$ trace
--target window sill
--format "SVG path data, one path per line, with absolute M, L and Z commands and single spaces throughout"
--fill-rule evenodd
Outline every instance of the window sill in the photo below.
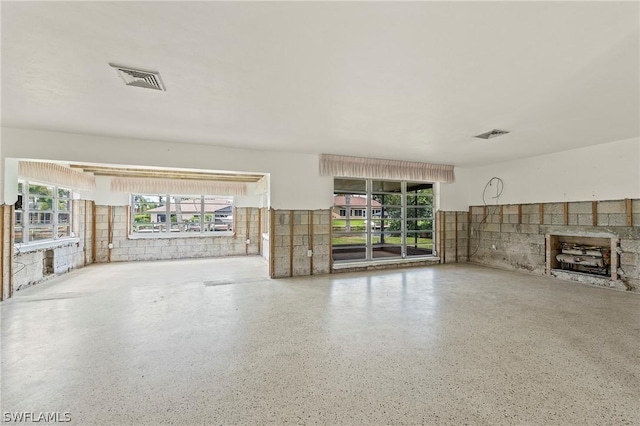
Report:
M 128 240 L 149 239 L 181 239 L 200 238 L 223 237 L 232 237 L 236 234 L 232 231 L 220 231 L 222 232 L 199 233 L 178 233 L 172 234 L 162 233 L 132 234 L 128 235 Z
M 363 267 L 394 264 L 406 264 L 422 262 L 431 262 L 436 263 L 440 261 L 440 256 L 427 255 L 425 256 L 403 258 L 383 259 L 378 259 L 369 261 L 365 260 L 337 261 L 333 263 L 333 270 L 350 269 L 354 267 Z
M 27 243 L 26 244 L 18 243 L 15 244 L 17 253 L 19 254 L 39 251 L 41 250 L 45 250 L 78 244 L 80 240 L 79 238 L 63 238 L 65 239 L 52 240 L 39 242 Z

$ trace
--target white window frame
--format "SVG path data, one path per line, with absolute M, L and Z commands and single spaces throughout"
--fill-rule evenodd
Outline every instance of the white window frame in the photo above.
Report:
M 149 238 L 180 238 L 191 237 L 214 236 L 232 236 L 235 232 L 235 217 L 229 226 L 229 230 L 215 231 L 215 213 L 214 216 L 214 230 L 205 230 L 205 218 L 207 214 L 205 212 L 206 200 L 213 198 L 225 199 L 231 201 L 231 205 L 232 216 L 235 216 L 235 209 L 233 197 L 214 195 L 189 195 L 167 194 L 143 194 L 139 193 L 130 195 L 130 231 L 128 236 L 130 239 Z M 136 212 L 135 205 L 135 196 L 158 196 L 165 197 L 165 207 L 164 214 L 165 218 L 165 222 L 157 222 L 157 224 L 164 223 L 164 229 L 155 230 L 155 226 L 152 226 L 152 232 L 133 232 L 136 226 L 135 219 Z M 171 220 L 172 215 L 170 206 L 176 202 L 171 200 L 177 197 L 195 199 L 200 198 L 200 208 L 198 226 L 199 231 L 190 232 L 186 231 L 172 231 Z
M 22 209 L 14 211 L 14 222 L 15 216 L 19 211 L 22 215 L 22 242 L 15 242 L 22 246 L 39 245 L 54 241 L 72 240 L 76 237 L 73 232 L 73 191 L 67 187 L 32 181 L 21 179 L 18 182 L 22 184 L 22 191 L 17 194 L 22 197 Z M 45 186 L 52 188 L 52 223 L 46 227 L 51 229 L 53 238 L 31 241 L 29 240 L 30 218 L 29 199 L 29 185 Z M 58 228 L 59 224 L 58 217 L 59 213 L 68 213 L 69 217 L 69 222 L 61 225 L 69 226 L 69 235 L 62 236 L 58 236 Z M 68 210 L 61 211 L 57 202 L 61 199 L 58 195 L 58 189 L 69 191 L 69 197 L 64 199 L 68 201 Z M 18 227 L 17 223 L 14 227 Z
M 408 221 L 414 221 L 414 218 L 407 218 L 408 209 L 413 209 L 415 206 L 408 204 L 407 196 L 409 195 L 407 188 L 408 183 L 414 183 L 415 181 L 375 179 L 358 179 L 366 182 L 366 191 L 354 191 L 350 193 L 353 195 L 364 195 L 367 200 L 367 205 L 364 211 L 366 218 L 373 218 L 373 212 L 381 213 L 384 207 L 399 208 L 401 213 L 399 219 L 402 228 L 398 231 L 401 235 L 401 254 L 399 258 L 404 259 L 412 258 L 410 259 L 430 258 L 437 257 L 436 249 L 437 245 L 436 239 L 435 206 L 437 202 L 436 191 L 436 184 L 431 182 L 423 182 L 432 185 L 431 207 L 432 211 L 432 216 L 426 216 L 423 218 L 431 221 L 431 228 L 424 231 L 431 235 L 432 245 L 432 253 L 430 254 L 407 256 L 407 250 L 408 245 L 407 238 L 408 233 L 414 234 L 418 231 L 409 231 L 407 228 Z M 400 195 L 401 204 L 377 207 L 372 207 L 372 200 L 374 195 L 385 193 L 381 191 L 373 191 L 372 185 L 374 181 L 382 181 L 395 182 L 400 184 L 400 193 L 388 193 L 391 195 Z M 362 232 L 366 237 L 365 247 L 366 251 L 365 257 L 361 259 L 338 260 L 333 261 L 339 263 L 364 262 L 383 262 L 388 260 L 374 258 L 372 240 L 374 235 L 381 234 L 368 224 Z M 354 215 L 362 208 L 360 207 L 347 209 L 348 214 L 347 220 L 360 217 Z M 343 195 L 345 191 L 340 191 L 336 192 L 334 187 L 334 196 L 339 195 Z M 334 231 L 334 235 L 338 236 L 344 233 Z M 390 258 L 389 261 L 395 261 L 397 258 Z M 335 180 L 342 179 L 338 177 L 334 178 L 334 186 Z M 332 242 L 332 252 L 334 247 Z

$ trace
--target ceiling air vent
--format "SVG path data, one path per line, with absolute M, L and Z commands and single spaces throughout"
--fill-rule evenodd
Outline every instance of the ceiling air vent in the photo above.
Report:
M 163 91 L 166 91 L 165 87 L 158 72 L 145 71 L 143 70 L 128 68 L 113 64 L 109 64 L 116 72 L 126 85 L 139 87 Z
M 494 129 L 490 131 L 479 135 L 474 136 L 477 138 L 488 139 L 500 136 L 509 133 L 509 131 L 503 130 Z

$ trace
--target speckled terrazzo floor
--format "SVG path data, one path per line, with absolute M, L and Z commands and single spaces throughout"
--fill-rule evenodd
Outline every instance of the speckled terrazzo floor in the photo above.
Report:
M 640 296 L 546 278 L 467 265 L 344 274 L 272 281 L 266 278 L 266 264 L 260 258 L 229 258 L 225 259 L 95 265 L 20 292 L 2 306 L 2 412 L 70 412 L 73 424 L 155 425 L 160 424 L 349 424 L 415 424 L 640 425 Z

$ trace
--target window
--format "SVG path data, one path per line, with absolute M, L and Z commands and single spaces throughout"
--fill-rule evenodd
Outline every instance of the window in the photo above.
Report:
M 217 233 L 233 230 L 233 206 L 232 197 L 196 195 L 177 196 L 168 194 L 164 195 L 134 194 L 132 198 L 131 219 L 131 233 L 139 235 L 163 235 Z
M 334 182 L 334 204 L 332 225 L 333 229 L 333 255 L 335 261 L 348 260 L 365 260 L 367 257 L 367 233 L 365 224 L 366 220 L 358 217 L 352 216 L 353 211 L 352 206 L 367 206 L 367 185 L 365 180 L 353 179 L 336 179 Z M 338 218 L 336 218 L 336 210 L 340 213 Z
M 334 180 L 334 212 L 332 224 L 333 230 L 332 252 L 334 261 L 376 260 L 433 255 L 433 184 L 422 182 L 390 181 L 340 178 Z M 349 215 L 342 215 L 343 211 Z
M 18 186 L 18 200 L 15 211 L 15 243 L 27 243 L 58 239 L 72 236 L 72 194 L 71 190 L 55 186 L 40 184 L 24 181 L 19 181 Z

